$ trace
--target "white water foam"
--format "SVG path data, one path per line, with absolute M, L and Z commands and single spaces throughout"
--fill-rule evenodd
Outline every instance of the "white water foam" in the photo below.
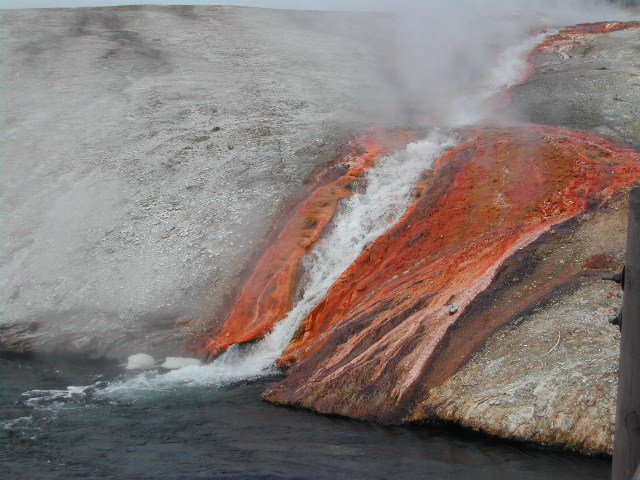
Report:
M 156 367 L 156 363 L 153 357 L 149 355 L 142 353 L 129 356 L 125 369 L 130 370 L 146 370 L 151 369 Z

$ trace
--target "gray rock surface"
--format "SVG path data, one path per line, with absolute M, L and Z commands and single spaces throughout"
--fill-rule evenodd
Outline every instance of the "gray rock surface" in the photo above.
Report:
M 580 272 L 579 280 L 566 283 L 541 301 L 520 312 L 504 327 L 487 339 L 484 347 L 450 378 L 431 392 L 425 404 L 437 417 L 501 437 L 564 447 L 588 453 L 612 453 L 617 385 L 617 372 L 620 335 L 618 328 L 607 323 L 607 319 L 621 307 L 622 290 L 616 284 L 599 280 L 603 272 L 620 270 L 624 258 L 627 194 L 620 195 L 603 210 L 590 212 L 572 222 L 573 226 L 548 236 L 534 250 L 540 261 L 538 268 Z M 511 294 L 534 295 L 542 287 L 534 275 L 525 275 L 520 286 Z
M 620 333 L 605 321 L 611 313 L 611 305 L 621 301 L 612 286 L 598 286 L 593 279 L 582 284 L 578 290 L 521 319 L 522 324 L 503 329 L 487 342 L 487 347 L 468 364 L 434 392 L 429 401 L 439 404 L 436 410 L 438 417 L 498 436 L 551 445 L 558 445 L 586 452 L 612 453 L 617 383 L 617 362 Z
M 506 327 L 495 333 L 478 353 L 449 379 L 431 393 L 423 405 L 439 418 L 502 437 L 560 446 L 588 453 L 612 453 L 617 385 L 617 369 L 620 337 L 618 329 L 607 323 L 607 318 L 618 312 L 622 302 L 620 287 L 600 280 L 601 273 L 619 271 L 624 263 L 628 206 L 626 193 L 599 209 L 583 215 L 565 234 L 548 236 L 536 249 L 543 266 L 581 272 L 582 279 L 557 290 L 550 298 L 521 313 Z M 535 58 L 538 73 L 525 83 L 514 88 L 510 113 L 528 121 L 572 127 L 598 132 L 629 143 L 638 149 L 640 141 L 640 28 L 630 30 L 586 36 L 560 53 L 554 52 Z M 522 291 L 531 294 L 541 287 L 525 277 Z
M 177 351 L 187 332 L 174 324 L 218 310 L 248 258 L 268 231 L 284 203 L 317 166 L 329 160 L 348 132 L 373 124 L 398 123 L 397 97 L 389 76 L 379 63 L 373 45 L 326 29 L 339 15 L 227 7 L 145 7 L 130 7 L 4 11 L 3 30 L 4 114 L 2 313 L 0 344 L 1 350 L 52 352 L 119 358 L 141 351 L 161 355 Z
M 590 35 L 578 40 L 569 49 L 567 44 L 558 52 L 552 52 L 535 58 L 534 63 L 538 72 L 533 78 L 523 84 L 513 88 L 514 99 L 509 111 L 518 118 L 536 123 L 566 126 L 593 131 L 640 146 L 640 28 L 603 34 Z

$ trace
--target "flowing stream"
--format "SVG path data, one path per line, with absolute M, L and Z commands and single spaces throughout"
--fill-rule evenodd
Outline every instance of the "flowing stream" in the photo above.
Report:
M 219 386 L 276 374 L 275 362 L 304 318 L 323 297 L 331 286 L 366 247 L 400 219 L 410 202 L 415 184 L 421 172 L 430 168 L 434 160 L 455 143 L 455 135 L 449 131 L 433 130 L 427 137 L 392 155 L 381 158 L 367 173 L 364 191 L 357 192 L 340 203 L 338 212 L 318 246 L 302 260 L 309 279 L 301 298 L 285 318 L 261 341 L 248 345 L 234 345 L 211 363 L 189 365 L 169 371 L 153 369 L 107 383 L 68 387 L 61 390 L 35 389 L 22 394 L 29 405 L 48 404 L 54 401 L 66 401 L 83 397 L 95 400 L 124 400 L 141 395 L 146 396 L 153 392 L 189 386 Z M 447 122 L 448 128 L 477 123 L 482 120 L 485 101 L 504 87 L 515 82 L 527 67 L 525 54 L 552 31 L 529 37 L 518 45 L 507 48 L 499 55 L 495 66 L 453 105 Z
M 454 144 L 454 137 L 433 131 L 425 140 L 408 145 L 406 149 L 381 159 L 367 174 L 365 191 L 354 195 L 343 201 L 330 229 L 318 246 L 303 259 L 309 280 L 301 298 L 288 314 L 264 339 L 248 346 L 234 345 L 226 352 L 209 364 L 188 366 L 164 374 L 144 373 L 125 381 L 111 384 L 99 394 L 110 396 L 128 395 L 137 390 L 161 388 L 182 384 L 222 385 L 230 382 L 255 378 L 276 373 L 275 361 L 288 344 L 295 331 L 307 314 L 324 296 L 330 287 L 366 247 L 399 219 L 408 207 L 414 186 L 420 174 L 448 147 Z
M 411 480 L 517 480 L 603 480 L 609 477 L 610 461 L 547 451 L 436 426 L 417 429 L 384 426 L 278 407 L 260 401 L 260 393 L 282 378 L 267 376 L 248 382 L 235 382 L 222 387 L 200 386 L 148 390 L 117 401 L 79 396 L 65 400 L 40 397 L 37 402 L 20 393 L 35 388 L 52 391 L 62 390 L 65 385 L 105 382 L 119 377 L 121 370 L 111 364 L 68 362 L 58 359 L 26 359 L 0 355 L 0 419 L 0 445 L 0 479 L 97 479 L 318 480 L 354 479 L 377 480 L 400 478 Z

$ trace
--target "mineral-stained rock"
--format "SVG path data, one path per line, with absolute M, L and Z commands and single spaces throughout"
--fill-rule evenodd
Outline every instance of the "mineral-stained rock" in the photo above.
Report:
M 610 22 L 602 22 L 581 24 L 561 29 L 557 34 L 549 36 L 546 40 L 541 43 L 534 48 L 529 56 L 530 59 L 543 55 L 554 53 L 558 54 L 561 58 L 568 58 L 568 53 L 584 45 L 588 40 L 596 38 L 602 34 L 640 28 L 640 22 L 627 22 L 614 21 Z M 534 64 L 534 70 L 540 67 Z M 531 75 L 536 75 L 533 71 Z
M 397 82 L 379 63 L 381 46 L 338 31 L 329 35 L 324 27 L 346 17 L 331 13 L 319 14 L 217 7 L 136 7 L 4 12 L 3 31 L 6 126 L 5 205 L 3 263 L 4 286 L 0 349 L 122 357 L 144 348 L 172 349 L 194 325 L 180 315 L 219 311 L 227 296 L 226 314 L 207 317 L 213 324 L 200 351 L 211 358 L 233 343 L 258 339 L 287 311 L 301 286 L 300 259 L 318 240 L 342 198 L 376 156 L 408 141 L 408 132 L 370 133 L 354 141 L 339 158 L 302 189 L 270 238 L 267 233 L 283 205 L 349 132 L 371 123 L 396 124 L 406 118 Z M 279 363 L 289 376 L 264 397 L 270 401 L 385 422 L 419 422 L 438 417 L 498 435 L 598 452 L 610 451 L 617 332 L 603 321 L 618 300 L 617 287 L 597 282 L 599 272 L 621 268 L 624 245 L 625 188 L 639 178 L 638 153 L 597 135 L 561 128 L 524 124 L 516 128 L 479 128 L 465 133 L 462 143 L 442 158 L 418 190 L 419 197 L 399 223 L 364 251 L 305 320 Z M 509 105 L 496 111 L 496 117 L 591 130 L 640 146 L 639 24 L 613 22 L 566 29 L 531 52 L 531 73 L 509 89 Z M 260 242 L 265 253 L 243 274 Z M 229 295 L 237 278 L 242 280 L 235 295 Z
M 340 200 L 352 194 L 355 184 L 361 181 L 366 172 L 381 155 L 387 155 L 415 138 L 415 132 L 407 130 L 386 131 L 379 129 L 374 129 L 352 139 L 333 161 L 316 172 L 315 178 L 291 202 L 294 207 L 280 220 L 267 244 L 265 253 L 251 267 L 234 298 L 228 315 L 218 330 L 210 336 L 199 334 L 206 339 L 196 349 L 209 358 L 214 358 L 234 343 L 244 343 L 262 338 L 278 322 L 283 319 L 292 307 L 295 293 L 302 273 L 301 261 L 305 254 L 313 248 L 336 212 Z
M 268 401 L 304 406 L 320 412 L 388 422 L 404 422 L 437 418 L 435 404 L 430 403 L 430 393 L 447 381 L 486 341 L 491 334 L 532 308 L 562 291 L 573 291 L 596 264 L 607 264 L 607 259 L 592 255 L 577 266 L 548 263 L 539 259 L 535 245 L 545 242 L 541 235 L 553 238 L 551 227 L 560 232 L 581 214 L 607 204 L 607 200 L 640 177 L 640 154 L 598 136 L 567 129 L 530 125 L 511 129 L 479 128 L 468 133 L 465 140 L 438 160 L 431 185 L 398 223 L 366 250 L 330 289 L 324 300 L 308 315 L 279 363 L 288 368 L 286 379 L 264 395 Z M 499 434 L 517 438 L 536 438 L 520 426 L 504 427 Z M 560 441 L 578 448 L 603 449 L 565 436 Z M 555 438 L 546 431 L 540 437 L 553 444 Z M 596 424 L 604 419 L 599 411 L 594 414 Z M 600 380 L 604 371 L 596 369 Z
M 626 220 L 626 192 L 622 192 L 601 208 L 595 209 L 553 228 L 507 261 L 487 290 L 477 298 L 454 332 L 443 344 L 430 368 L 429 383 L 436 386 L 418 405 L 413 414 L 414 419 L 432 415 L 500 436 L 567 446 L 587 452 L 610 452 L 612 445 L 619 333 L 605 321 L 620 304 L 620 288 L 598 279 L 603 272 L 620 270 L 623 260 Z M 509 318 L 505 327 L 489 337 L 469 362 L 467 340 L 463 332 L 472 332 L 496 317 Z M 450 360 L 457 357 L 465 360 L 462 368 Z
M 619 332 L 605 321 L 621 305 L 619 288 L 598 280 L 602 272 L 619 270 L 624 262 L 627 197 L 624 193 L 617 195 L 602 208 L 592 210 L 552 229 L 506 262 L 488 289 L 479 296 L 434 357 L 426 383 L 433 387 L 417 404 L 409 418 L 422 419 L 434 416 L 499 436 L 566 446 L 586 452 L 610 453 L 613 446 Z M 507 110 L 529 120 L 591 129 L 640 145 L 640 132 L 636 124 L 640 115 L 639 65 L 637 61 L 638 23 L 608 22 L 567 28 L 535 48 L 530 55 L 531 67 L 520 83 L 507 90 L 512 102 Z M 507 326 L 488 337 L 477 353 L 469 355 L 469 345 L 462 331 L 473 332 L 497 317 L 508 318 Z
M 600 286 L 596 275 L 587 275 L 574 283 L 570 282 L 557 289 L 547 298 L 532 303 L 533 308 L 511 318 L 510 325 L 488 338 L 485 347 L 443 384 L 431 390 L 427 399 L 419 402 L 412 416 L 417 419 L 431 415 L 498 436 L 573 447 L 585 452 L 611 452 L 613 432 L 617 378 L 618 330 L 607 324 L 606 319 L 620 294 L 613 285 Z M 517 293 L 520 289 L 502 284 L 511 293 Z M 529 280 L 528 289 L 538 293 Z

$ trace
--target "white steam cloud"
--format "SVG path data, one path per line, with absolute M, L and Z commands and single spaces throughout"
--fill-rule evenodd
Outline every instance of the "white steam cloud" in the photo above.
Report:
M 489 2 L 479 2 L 472 0 L 442 1 L 415 1 L 392 2 L 393 26 L 391 37 L 394 46 L 389 59 L 394 66 L 406 99 L 409 112 L 423 118 L 429 123 L 442 125 L 452 122 L 451 109 L 461 98 L 500 80 L 496 75 L 495 67 L 506 50 L 523 44 L 542 28 L 550 28 L 599 21 L 630 20 L 634 14 L 620 7 L 602 2 L 589 2 L 576 0 L 552 1 L 505 0 Z M 505 71 L 504 83 L 511 81 L 512 72 Z

